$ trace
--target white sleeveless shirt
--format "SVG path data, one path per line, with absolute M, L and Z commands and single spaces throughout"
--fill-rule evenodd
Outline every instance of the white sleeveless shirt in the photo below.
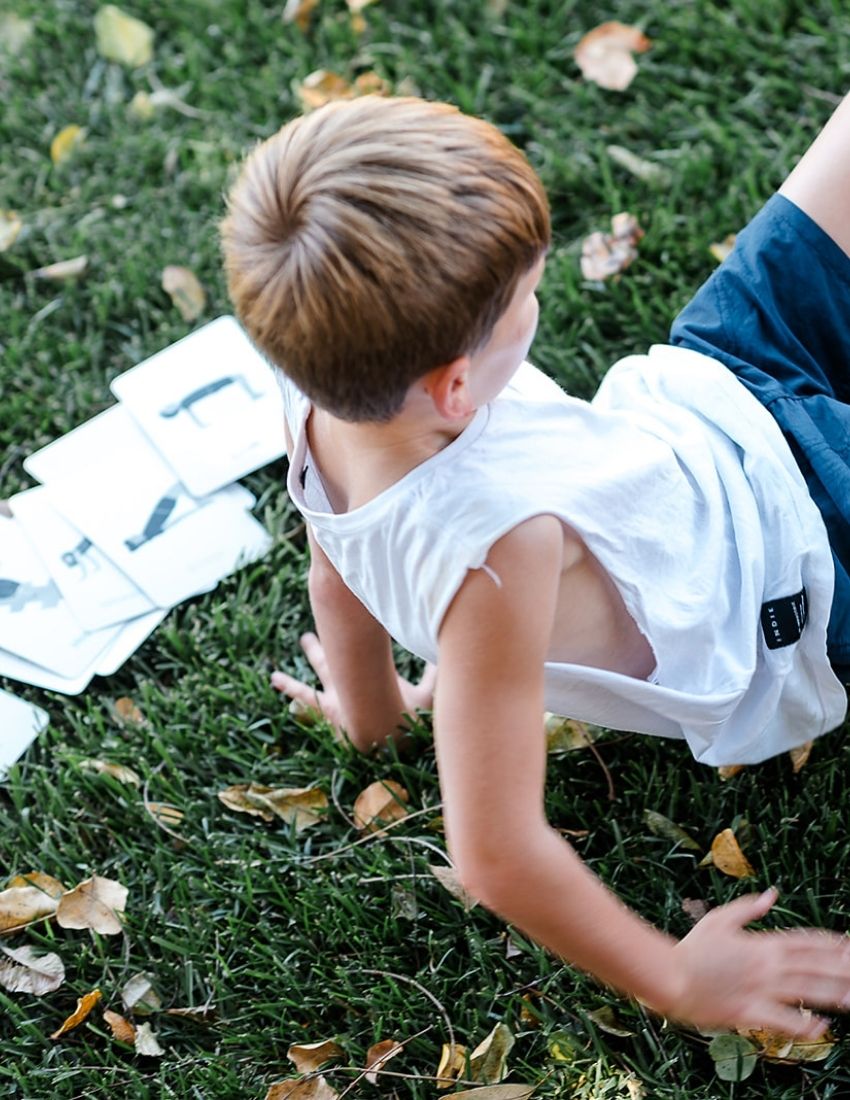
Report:
M 518 524 L 538 514 L 554 514 L 578 534 L 612 579 L 637 626 L 650 643 L 658 664 L 651 682 L 597 668 L 553 662 L 544 665 L 547 709 L 611 728 L 686 739 L 696 759 L 708 764 L 756 763 L 835 728 L 845 718 L 846 697 L 826 658 L 826 630 L 835 578 L 825 527 L 780 429 L 759 402 L 718 362 L 689 350 L 660 345 L 614 365 L 591 403 L 568 396 L 551 380 L 525 362 L 496 400 L 478 410 L 470 424 L 454 441 L 362 507 L 334 515 L 312 477 L 304 428 L 311 404 L 290 381 L 282 378 L 287 419 L 294 445 L 288 481 L 289 493 L 344 582 L 397 641 L 422 658 L 437 662 L 440 623 L 468 570 L 483 567 L 492 544 Z

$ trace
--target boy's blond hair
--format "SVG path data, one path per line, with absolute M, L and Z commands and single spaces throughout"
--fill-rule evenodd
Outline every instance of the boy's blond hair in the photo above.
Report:
M 445 104 L 416 99 L 368 97 L 332 104 L 289 123 L 250 154 L 231 193 L 222 232 L 229 289 L 238 314 L 256 344 L 316 405 L 353 422 L 388 420 L 401 408 L 410 385 L 427 372 L 483 345 L 522 277 L 549 245 L 548 205 L 542 185 L 522 154 L 493 126 Z

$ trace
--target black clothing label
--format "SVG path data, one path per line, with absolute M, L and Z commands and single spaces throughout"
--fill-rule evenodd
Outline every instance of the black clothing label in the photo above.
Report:
M 798 641 L 807 622 L 808 612 L 807 594 L 805 588 L 794 595 L 767 601 L 762 605 L 760 620 L 768 649 L 778 649 L 792 644 Z

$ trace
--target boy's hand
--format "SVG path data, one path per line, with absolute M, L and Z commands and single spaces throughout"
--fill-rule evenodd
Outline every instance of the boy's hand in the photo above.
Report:
M 323 687 L 319 690 L 281 671 L 274 671 L 271 676 L 272 686 L 283 694 L 317 710 L 332 727 L 341 734 L 346 731 L 346 725 L 340 701 L 322 644 L 315 633 L 307 632 L 300 637 L 300 644 L 308 660 Z M 414 684 L 397 674 L 397 681 L 402 703 L 402 712 L 388 720 L 392 722 L 392 728 L 401 724 L 405 713 L 414 714 L 417 709 L 430 709 L 433 703 L 433 695 L 436 678 L 436 666 L 429 663 L 425 667 L 422 677 L 418 684 Z M 375 734 L 384 736 L 390 729 L 376 729 Z
M 703 1028 L 767 1029 L 792 1037 L 813 1040 L 823 1034 L 829 1022 L 821 1017 L 805 1015 L 799 1010 L 804 1006 L 847 1010 L 850 1005 L 850 941 L 845 935 L 804 929 L 774 932 L 746 932 L 745 925 L 764 916 L 777 900 L 777 892 L 772 889 L 760 895 L 744 897 L 710 911 L 673 950 L 679 993 L 668 1006 L 656 1006 L 665 1014 Z

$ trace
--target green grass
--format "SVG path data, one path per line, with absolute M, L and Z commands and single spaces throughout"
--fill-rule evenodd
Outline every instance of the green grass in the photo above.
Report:
M 14 940 L 56 948 L 67 963 L 67 985 L 45 998 L 0 994 L 0 1097 L 262 1098 L 271 1082 L 289 1074 L 289 1043 L 337 1036 L 355 1067 L 373 1040 L 420 1034 L 388 1068 L 405 1074 L 434 1074 L 447 1026 L 424 990 L 444 1006 L 459 1040 L 473 1046 L 500 1020 L 517 1033 L 512 1079 L 542 1082 L 538 1096 L 625 1097 L 624 1073 L 632 1071 L 652 1098 L 838 1098 L 850 1095 L 850 1064 L 842 1042 L 826 1063 L 802 1068 L 763 1065 L 745 1085 L 717 1082 L 702 1039 L 667 1028 L 527 943 L 509 959 L 501 922 L 479 908 L 467 915 L 427 872 L 445 841 L 425 814 L 381 840 L 308 863 L 349 843 L 355 835 L 335 805 L 325 823 L 300 835 L 227 812 L 215 794 L 230 783 L 320 784 L 348 814 L 357 792 L 375 778 L 394 777 L 410 791 L 412 808 L 436 807 L 439 797 L 430 737 L 421 729 L 411 758 L 362 759 L 291 719 L 266 681 L 275 663 L 303 669 L 296 638 L 307 625 L 305 539 L 280 491 L 281 465 L 249 478 L 277 543 L 268 558 L 176 611 L 121 672 L 73 699 L 22 689 L 51 713 L 52 725 L 0 789 L 0 873 L 41 869 L 72 884 L 95 871 L 129 887 L 126 934 L 109 938 L 43 925 Z M 527 150 L 550 191 L 556 239 L 544 283 L 535 361 L 585 397 L 616 357 L 664 339 L 670 319 L 713 266 L 707 246 L 739 228 L 773 190 L 829 114 L 828 94 L 842 93 L 850 74 L 846 5 L 838 0 L 679 0 L 609 3 L 511 0 L 500 19 L 472 0 L 384 0 L 367 9 L 368 30 L 356 36 L 342 0 L 322 0 L 308 34 L 280 22 L 282 4 L 240 0 L 133 1 L 128 9 L 156 28 L 155 75 L 169 88 L 191 81 L 186 98 L 201 118 L 165 110 L 146 123 L 127 117 L 133 92 L 148 87 L 148 69 L 128 73 L 96 56 L 90 2 L 17 0 L 16 13 L 33 20 L 33 37 L 17 54 L 0 59 L 1 207 L 19 211 L 27 230 L 0 260 L 0 495 L 27 485 L 20 458 L 110 404 L 109 379 L 189 331 L 158 286 L 166 262 L 192 266 L 209 291 L 206 320 L 228 310 L 215 238 L 222 194 L 244 149 L 298 111 L 293 84 L 320 66 L 352 76 L 366 69 L 489 117 Z M 776 882 L 784 895 L 767 924 L 845 926 L 850 855 L 843 818 L 850 751 L 839 732 L 824 740 L 799 778 L 779 759 L 723 783 L 675 744 L 615 736 L 599 746 L 618 796 L 609 803 L 604 774 L 592 754 L 551 759 L 547 806 L 555 826 L 588 831 L 576 847 L 596 871 L 645 916 L 676 934 L 687 931 L 681 899 L 728 900 L 742 889 L 644 826 L 645 807 L 667 814 L 705 844 L 740 814 L 750 820 L 757 888 Z M 159 1061 L 137 1057 L 110 1040 L 99 1014 L 60 1043 L 48 1039 L 80 994 L 97 985 L 114 1009 L 127 977 L 148 970 L 167 1007 L 216 1003 L 217 1020 L 207 1026 L 160 1014 L 154 1024 L 167 1054 Z M 570 56 L 578 37 L 605 17 L 640 23 L 655 42 L 630 90 L 618 95 L 582 82 Z M 636 212 L 647 231 L 638 260 L 621 281 L 601 288 L 583 283 L 576 264 L 582 238 L 622 208 Z M 80 769 L 86 756 L 129 764 L 146 779 L 149 799 L 173 802 L 185 812 L 178 843 L 146 814 L 139 791 Z M 636 179 L 609 158 L 614 143 L 667 167 L 672 182 L 659 189 Z M 85 251 L 92 267 L 78 284 L 39 283 L 29 271 Z M 377 1089 L 361 1081 L 348 1095 L 436 1096 L 433 1084 L 388 1076 Z M 50 165 L 49 143 L 62 125 L 84 125 L 86 143 L 59 169 Z M 612 1004 L 635 1035 L 617 1039 L 599 1030 L 587 1013 Z M 142 728 L 117 722 L 111 703 L 131 695 L 146 715 Z M 573 1035 L 575 1062 L 553 1063 L 548 1040 L 562 1030 Z M 519 1015 L 531 986 L 537 1027 Z M 353 1075 L 340 1070 L 329 1076 L 340 1092 Z

